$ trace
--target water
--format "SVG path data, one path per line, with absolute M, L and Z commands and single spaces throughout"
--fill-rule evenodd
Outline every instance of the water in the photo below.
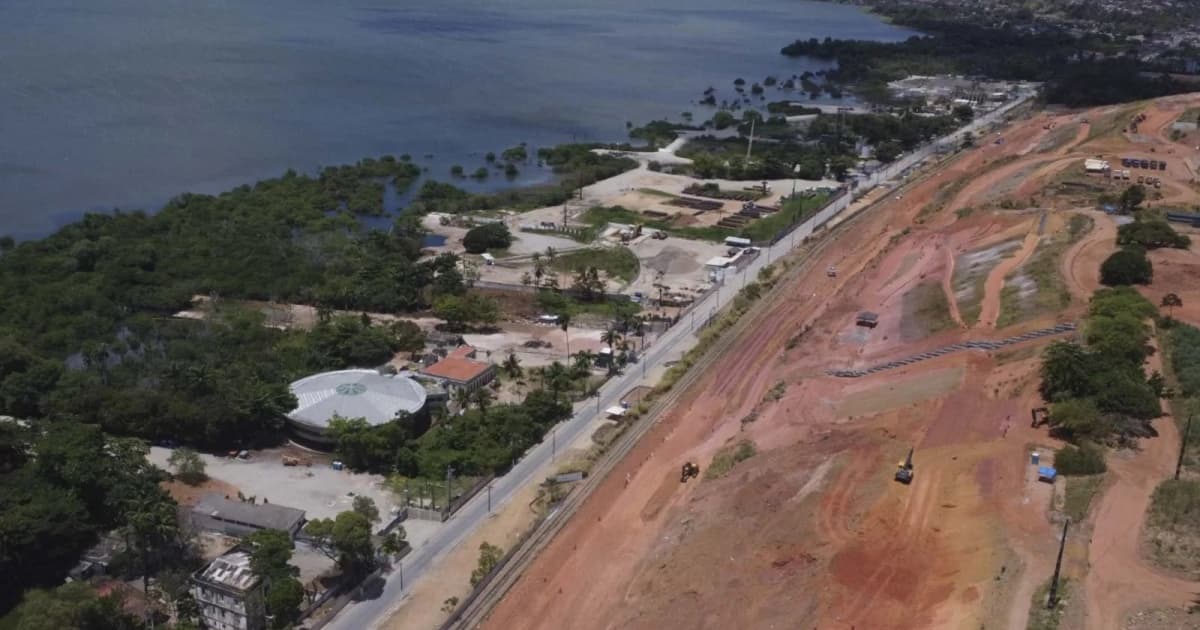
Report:
M 850 7 L 788 0 L 754 0 L 731 7 L 722 0 L 410 0 L 400 3 L 341 0 L 7 0 L 0 9 L 0 233 L 28 236 L 44 233 L 88 210 L 156 206 L 181 191 L 215 192 L 294 168 L 302 171 L 372 155 L 410 153 L 435 176 L 445 178 L 450 164 L 461 162 L 469 173 L 483 164 L 482 155 L 526 141 L 533 147 L 570 140 L 623 140 L 626 120 L 638 122 L 694 110 L 699 121 L 712 113 L 694 104 L 705 87 L 715 84 L 728 98 L 733 78 L 760 80 L 768 74 L 786 76 L 822 66 L 816 61 L 783 58 L 778 48 L 801 36 L 900 39 L 909 34 Z M 509 185 L 504 177 L 493 175 L 481 188 Z M 547 177 L 527 168 L 518 184 Z

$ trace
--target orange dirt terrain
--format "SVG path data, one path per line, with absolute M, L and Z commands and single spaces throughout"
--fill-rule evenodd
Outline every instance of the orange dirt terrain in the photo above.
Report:
M 978 350 L 954 352 L 860 378 L 830 377 L 828 369 L 864 369 L 970 340 L 996 340 L 1080 318 L 1098 281 L 1098 263 L 1115 249 L 1115 225 L 1109 217 L 1075 205 L 995 206 L 1004 198 L 1038 192 L 1071 166 L 1057 165 L 1064 157 L 1093 155 L 1092 142 L 1117 150 L 1132 142 L 1119 129 L 1088 140 L 1091 126 L 1122 111 L 1111 109 L 1030 115 L 980 139 L 978 146 L 821 237 L 832 241 L 786 274 L 777 289 L 752 311 L 740 337 L 651 428 L 528 568 L 482 626 L 492 630 L 666 628 L 843 629 L 1024 628 L 1034 593 L 1051 575 L 1060 527 L 1052 507 L 1053 486 L 1036 482 L 1028 453 L 1061 445 L 1030 424 L 1030 409 L 1043 405 L 1037 392 L 1039 352 L 1053 336 L 986 353 Z M 1054 290 L 1070 296 L 1070 307 L 1054 312 L 1034 311 L 997 331 L 996 320 L 1006 307 L 1004 282 L 1036 257 L 1039 245 L 1064 239 L 1068 217 L 1078 212 L 1090 215 L 1095 225 L 1048 264 L 1059 272 Z M 1124 483 L 1092 505 L 1099 519 L 1131 499 L 1143 511 L 1112 518 L 1117 528 L 1132 528 L 1134 551 L 1150 482 L 1161 477 L 1161 454 L 1171 449 L 1168 439 L 1115 469 Z M 1158 600 L 1135 588 L 1126 598 L 1119 582 L 1086 583 L 1106 599 L 1092 614 L 1178 605 L 1180 587 Z M 1002 252 L 977 268 L 971 289 L 980 316 L 967 327 L 958 311 L 964 289 L 954 284 L 955 269 L 971 252 Z M 722 474 L 711 474 L 713 460 L 744 440 L 757 452 Z M 909 486 L 892 477 L 911 446 L 916 476 Z M 874 329 L 855 326 L 855 314 L 864 309 L 881 314 Z M 701 477 L 681 484 L 680 466 L 689 461 L 700 464 Z M 1089 560 L 1069 561 L 1068 576 L 1081 581 Z M 1179 251 L 1178 276 L 1195 254 Z M 1171 99 L 1168 106 L 1181 112 L 1185 99 Z M 1137 576 L 1156 575 L 1147 565 Z

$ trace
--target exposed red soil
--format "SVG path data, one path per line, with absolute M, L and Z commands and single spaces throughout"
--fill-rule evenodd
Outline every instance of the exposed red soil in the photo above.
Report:
M 1068 312 L 1028 321 L 1001 332 L 955 328 L 908 344 L 900 339 L 903 294 L 923 281 L 948 282 L 956 252 L 994 242 L 1002 233 L 1029 234 L 1034 214 L 995 213 L 956 218 L 953 210 L 983 194 L 1010 174 L 1058 155 L 1028 153 L 1046 134 L 1044 117 L 1004 130 L 1005 145 L 985 144 L 862 217 L 810 263 L 810 272 L 784 282 L 779 295 L 757 313 L 732 350 L 713 364 L 610 474 L 523 575 L 482 626 L 496 630 L 646 628 L 851 628 L 888 629 L 990 627 L 1022 628 L 1033 591 L 1048 578 L 1057 544 L 1049 516 L 1048 486 L 1029 481 L 1029 444 L 1054 442 L 1028 424 L 1029 409 L 1039 405 L 1036 357 L 1004 363 L 980 353 L 958 353 L 858 380 L 825 376 L 825 368 L 863 365 L 969 339 L 1006 336 L 1080 314 L 1098 282 L 1098 264 L 1112 249 L 1116 229 L 1107 217 L 1097 216 L 1097 229 L 1066 253 L 1061 267 L 1074 300 Z M 707 468 L 714 453 L 738 439 L 752 439 L 760 452 L 720 479 L 679 483 L 679 465 L 688 460 Z M 941 212 L 916 219 L 939 190 L 1015 151 L 1023 158 L 963 188 Z M 909 446 L 915 446 L 916 479 L 909 487 L 892 482 L 892 475 Z M 945 379 L 948 369 L 961 371 L 962 381 L 948 393 L 931 386 L 928 396 L 911 396 L 928 379 Z M 1119 586 L 1103 585 L 1105 614 L 1132 609 Z M 852 325 L 855 312 L 870 309 L 883 314 L 881 325 L 869 333 Z M 988 279 L 983 322 L 994 321 L 1001 284 Z M 1095 510 L 1099 520 L 1135 496 L 1119 491 Z M 873 401 L 851 416 L 838 411 L 850 398 Z M 1085 124 L 1060 152 L 1071 155 L 1087 137 Z M 781 379 L 788 389 L 777 402 L 763 401 L 767 391 Z M 786 349 L 787 340 L 810 325 L 811 329 L 793 349 Z M 840 270 L 836 279 L 818 272 L 832 264 Z M 740 422 L 751 409 L 761 410 L 756 422 Z M 1141 478 L 1115 464 L 1117 475 Z M 1147 447 L 1148 460 L 1162 454 Z

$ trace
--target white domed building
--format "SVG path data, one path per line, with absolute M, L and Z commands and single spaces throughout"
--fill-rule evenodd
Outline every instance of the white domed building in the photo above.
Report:
M 424 385 L 407 376 L 384 374 L 372 369 L 349 369 L 312 375 L 291 383 L 290 388 L 299 405 L 287 416 L 287 423 L 297 441 L 321 448 L 330 448 L 335 445 L 327 433 L 329 423 L 335 416 L 345 418 L 363 418 L 374 427 L 396 420 L 400 414 L 425 416 L 428 395 Z

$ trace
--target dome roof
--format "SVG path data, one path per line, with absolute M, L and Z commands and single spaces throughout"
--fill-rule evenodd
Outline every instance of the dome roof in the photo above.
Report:
M 410 378 L 383 374 L 370 369 L 353 369 L 316 374 L 296 381 L 289 386 L 299 405 L 288 416 L 291 420 L 319 429 L 325 429 L 335 414 L 345 418 L 364 418 L 372 425 L 380 425 L 395 419 L 399 412 L 414 413 L 422 409 L 426 400 L 425 388 Z

